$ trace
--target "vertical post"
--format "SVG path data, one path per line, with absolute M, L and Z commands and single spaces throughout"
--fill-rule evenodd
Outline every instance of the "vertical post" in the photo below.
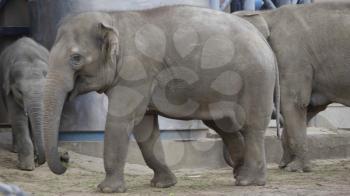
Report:
M 279 7 L 283 6 L 284 5 L 291 4 L 292 2 L 292 0 L 276 0 L 276 6 Z
M 255 11 L 255 0 L 245 0 L 244 3 L 243 9 L 246 10 Z
M 231 1 L 232 0 L 225 0 L 221 3 L 220 8 L 222 11 L 225 11 L 226 9 L 229 5 Z
M 209 0 L 209 4 L 211 9 L 218 10 L 220 10 L 220 0 Z
M 209 0 L 209 5 L 211 9 L 223 11 L 230 5 L 231 0 Z

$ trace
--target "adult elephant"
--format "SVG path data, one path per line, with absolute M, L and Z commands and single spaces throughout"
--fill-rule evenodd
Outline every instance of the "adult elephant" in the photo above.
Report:
M 168 187 L 176 184 L 176 179 L 165 163 L 158 132 L 152 132 L 152 128 L 143 132 L 144 122 L 150 122 L 144 118 L 147 108 L 167 117 L 185 120 L 195 119 L 202 120 L 221 135 L 226 145 L 230 147 L 232 158 L 237 164 L 234 171 L 237 185 L 264 185 L 266 178 L 266 165 L 264 147 L 264 133 L 269 122 L 273 106 L 273 96 L 278 73 L 274 55 L 264 38 L 251 24 L 238 17 L 233 17 L 227 14 L 207 9 L 188 6 L 170 6 L 141 11 L 105 12 L 87 12 L 65 19 L 59 29 L 49 59 L 50 68 L 45 87 L 43 124 L 47 162 L 50 168 L 55 174 L 62 174 L 67 170 L 60 162 L 57 146 L 58 129 L 62 108 L 66 98 L 71 99 L 77 95 L 91 91 L 105 92 L 108 97 L 109 103 L 104 142 L 104 163 L 106 174 L 105 180 L 98 185 L 101 192 L 122 192 L 126 191 L 123 172 L 126 159 L 129 137 L 133 130 L 147 165 L 155 171 L 151 184 L 157 187 Z
M 18 152 L 18 167 L 23 170 L 35 170 L 35 160 L 39 164 L 43 164 L 45 160 L 42 135 L 42 116 L 43 88 L 48 68 L 48 60 L 49 54 L 48 50 L 43 47 L 29 38 L 21 38 L 6 48 L 0 55 L 0 81 L 2 85 L 0 90 L 3 101 L 8 109 L 13 135 L 14 147 Z
M 309 160 L 307 156 L 307 139 L 306 130 L 307 122 L 319 112 L 324 110 L 328 104 L 335 102 L 350 106 L 350 93 L 346 90 L 350 85 L 350 80 L 348 76 L 350 72 L 349 64 L 350 60 L 349 52 L 350 50 L 350 3 L 333 2 L 335 3 L 320 3 L 308 5 L 290 6 L 286 6 L 273 11 L 260 12 L 256 13 L 250 12 L 238 12 L 237 15 L 249 21 L 259 29 L 261 33 L 265 36 L 276 55 L 280 73 L 281 95 L 281 111 L 284 118 L 284 129 L 282 137 L 283 148 L 284 150 L 283 157 L 280 163 L 280 167 L 290 171 L 310 171 Z

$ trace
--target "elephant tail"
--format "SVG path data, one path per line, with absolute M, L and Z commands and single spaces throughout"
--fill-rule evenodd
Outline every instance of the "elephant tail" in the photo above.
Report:
M 281 117 L 280 110 L 280 89 L 279 72 L 277 60 L 275 60 L 275 82 L 274 99 L 275 100 L 274 102 L 276 110 L 276 120 L 277 136 L 280 140 L 281 137 L 280 126 Z

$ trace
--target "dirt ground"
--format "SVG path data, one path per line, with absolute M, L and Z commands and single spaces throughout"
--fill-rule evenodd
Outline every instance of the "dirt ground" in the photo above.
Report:
M 128 164 L 126 168 L 126 180 L 128 188 L 127 193 L 119 195 L 166 195 L 170 196 L 181 195 L 204 195 L 257 196 L 302 196 L 306 195 L 311 196 L 323 196 L 350 195 L 350 159 L 344 160 L 332 160 L 314 161 L 314 170 L 310 173 L 290 173 L 279 170 L 276 166 L 270 165 L 268 172 L 268 182 L 266 186 L 262 187 L 239 187 L 235 186 L 231 168 L 217 169 L 176 170 L 175 173 L 178 178 L 178 184 L 174 187 L 163 189 L 154 188 L 150 187 L 149 182 L 152 176 L 152 171 L 141 165 L 136 165 Z M 97 192 L 96 185 L 104 178 L 103 163 L 101 159 L 77 154 L 70 151 L 71 160 L 68 171 L 63 175 L 60 176 L 52 174 L 46 165 L 39 167 L 33 172 L 20 171 L 15 167 L 16 163 L 16 154 L 0 148 L 0 182 L 13 184 L 17 185 L 27 192 L 33 195 L 68 195 L 73 196 L 104 195 Z

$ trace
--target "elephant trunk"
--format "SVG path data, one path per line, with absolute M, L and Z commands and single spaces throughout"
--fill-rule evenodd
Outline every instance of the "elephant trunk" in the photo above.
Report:
M 61 114 L 66 97 L 69 90 L 65 85 L 65 79 L 62 74 L 49 72 L 49 74 L 45 85 L 44 92 L 44 97 L 43 101 L 44 105 L 43 119 L 44 139 L 46 157 L 50 170 L 56 174 L 62 174 L 66 171 L 66 167 L 62 164 L 58 150 L 58 132 L 60 121 Z
M 34 143 L 36 148 L 37 158 L 38 163 L 41 165 L 45 163 L 45 153 L 43 143 L 43 134 L 42 119 L 43 109 L 42 98 L 43 100 L 42 92 L 33 92 L 31 96 L 29 98 L 26 104 L 27 110 L 28 113 L 32 131 Z

